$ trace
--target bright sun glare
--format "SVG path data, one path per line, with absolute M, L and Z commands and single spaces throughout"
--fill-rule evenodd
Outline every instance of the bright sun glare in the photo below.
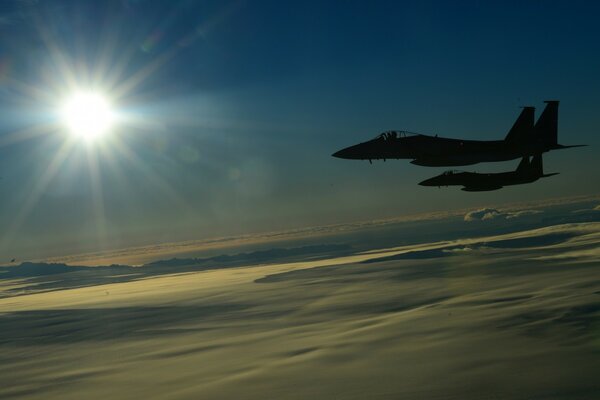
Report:
M 114 119 L 111 105 L 107 98 L 101 94 L 93 92 L 79 92 L 71 96 L 64 104 L 62 108 L 62 119 L 72 134 L 78 137 L 88 140 L 96 139 L 109 131 L 112 125 Z

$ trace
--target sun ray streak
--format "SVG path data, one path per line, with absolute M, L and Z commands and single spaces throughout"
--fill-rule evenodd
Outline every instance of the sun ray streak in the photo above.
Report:
M 131 43 L 125 51 L 124 51 L 118 56 L 116 61 L 112 65 L 106 72 L 106 76 L 102 81 L 106 88 L 112 91 L 116 87 L 118 82 L 122 79 L 125 72 L 128 66 L 134 58 L 136 51 L 136 47 L 135 43 Z
M 178 207 L 183 211 L 190 213 L 194 211 L 193 207 L 182 198 L 176 194 L 176 192 L 167 182 L 160 178 L 158 174 L 153 171 L 149 171 L 149 166 L 143 163 L 143 161 L 133 152 L 129 148 L 126 144 L 121 141 L 115 147 L 127 161 L 129 161 L 135 168 L 144 173 L 145 176 L 148 181 L 157 188 L 166 196 Z
M 55 124 L 44 124 L 42 125 L 36 125 L 23 129 L 11 132 L 0 136 L 0 147 L 12 145 L 22 141 L 28 140 L 40 137 L 56 131 L 56 127 Z
M 113 91 L 116 98 L 122 97 L 134 90 L 139 85 L 175 56 L 180 49 L 177 47 L 173 47 L 160 56 L 151 63 L 148 64 L 143 68 L 139 70 L 120 85 L 116 87 Z
M 115 79 L 119 79 L 114 70 L 110 67 L 116 65 L 114 61 L 122 59 L 123 55 L 117 57 L 115 51 L 118 47 L 118 42 L 121 32 L 120 25 L 116 25 L 115 29 L 104 29 L 102 32 L 102 37 L 100 41 L 101 46 L 96 57 L 95 66 L 92 76 L 93 82 L 97 83 L 102 82 L 103 85 L 108 87 L 108 81 L 113 75 Z M 135 53 L 133 50 L 124 54 L 129 54 L 130 58 L 131 59 Z M 109 74 L 109 71 L 114 72 Z
M 51 91 L 41 89 L 36 85 L 29 84 L 18 80 L 13 78 L 8 78 L 7 85 L 14 89 L 17 93 L 25 95 L 28 100 L 33 99 L 44 102 L 51 103 L 55 98 Z
M 20 228 L 22 223 L 26 220 L 29 214 L 40 198 L 69 154 L 74 142 L 70 140 L 66 140 L 61 146 L 56 154 L 40 178 L 34 185 L 32 192 L 28 196 L 24 203 L 15 215 L 11 223 L 5 231 L 4 235 L 0 239 L 0 251 L 5 251 L 6 247 L 10 245 L 13 237 Z
M 45 28 L 46 25 L 37 16 L 36 21 L 36 26 L 41 38 L 49 52 L 51 58 L 58 68 L 60 72 L 61 77 L 66 80 L 67 85 L 70 87 L 76 87 L 76 75 L 74 69 L 70 67 L 66 57 L 56 43 L 58 42 L 52 37 L 49 29 Z
M 96 151 L 88 146 L 87 151 L 88 170 L 89 172 L 92 198 L 92 203 L 94 216 L 94 220 L 99 249 L 104 251 L 106 243 L 106 230 L 105 217 L 104 200 L 99 167 L 99 162 Z

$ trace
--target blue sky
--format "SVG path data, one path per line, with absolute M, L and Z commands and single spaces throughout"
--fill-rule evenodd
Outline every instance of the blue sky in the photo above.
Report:
M 0 257 L 22 259 L 151 243 L 274 230 L 451 209 L 597 193 L 600 189 L 599 154 L 600 30 L 596 21 L 600 6 L 589 2 L 408 2 L 142 1 L 66 2 L 11 1 L 0 6 L 0 214 Z M 470 139 L 499 139 L 504 137 L 523 105 L 535 105 L 540 113 L 545 99 L 560 99 L 559 142 L 564 144 L 587 143 L 589 147 L 545 154 L 545 170 L 562 174 L 528 185 L 487 193 L 465 193 L 453 188 L 442 190 L 417 186 L 418 181 L 440 173 L 441 169 L 416 167 L 403 160 L 371 164 L 330 158 L 332 152 L 393 128 Z M 117 110 L 134 122 L 115 126 L 110 139 L 96 148 L 76 142 L 62 158 L 58 157 L 66 139 L 60 125 L 45 129 L 56 120 L 56 107 L 74 86 L 95 87 L 113 98 Z M 476 165 L 464 169 L 482 171 L 513 170 L 515 162 Z

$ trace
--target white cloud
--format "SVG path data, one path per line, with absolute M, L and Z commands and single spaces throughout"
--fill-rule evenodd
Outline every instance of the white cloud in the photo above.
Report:
M 540 210 L 521 210 L 523 211 L 505 213 L 506 217 L 505 216 L 506 219 L 517 218 L 522 216 L 538 214 L 544 212 Z
M 541 213 L 544 211 L 536 210 L 522 210 L 513 212 L 509 211 L 502 211 L 492 208 L 485 208 L 465 213 L 464 220 L 469 222 L 472 221 L 480 221 L 489 220 L 497 218 L 509 219 L 516 218 L 528 215 L 532 215 Z
M 478 210 L 469 212 L 464 216 L 464 220 L 467 221 L 486 220 L 493 219 L 502 213 L 496 209 L 490 208 L 485 208 Z
M 468 245 L 467 245 L 460 247 L 456 247 L 448 249 L 443 249 L 443 252 L 446 253 L 460 253 L 471 252 L 475 250 L 474 248 Z

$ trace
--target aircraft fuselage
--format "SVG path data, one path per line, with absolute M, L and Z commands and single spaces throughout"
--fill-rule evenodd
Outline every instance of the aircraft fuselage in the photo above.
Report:
M 511 172 L 491 173 L 482 173 L 458 171 L 447 171 L 435 177 L 420 182 L 419 185 L 424 186 L 463 186 L 462 190 L 467 191 L 485 191 L 496 190 L 506 186 L 532 183 L 541 178 L 556 175 L 556 173 L 548 174 L 544 174 L 543 169 L 541 153 L 536 155 L 530 161 L 528 156 L 524 156 L 516 170 Z
M 465 186 L 463 190 L 472 191 L 483 191 L 496 190 L 506 186 L 524 184 L 535 182 L 541 177 L 540 175 L 526 174 L 515 172 L 491 173 L 459 172 L 453 173 L 445 173 L 418 183 L 422 186 Z
M 418 134 L 413 136 L 397 137 L 379 137 L 341 150 L 333 154 L 334 157 L 349 159 L 367 160 L 392 159 L 412 159 L 413 164 L 424 166 L 453 166 L 470 165 L 485 162 L 495 162 L 513 160 L 521 157 L 551 150 L 550 146 L 534 143 L 526 145 L 522 143 L 509 143 L 504 140 L 482 141 L 445 138 Z
M 534 107 L 524 107 L 521 113 L 503 140 L 493 140 L 489 141 L 456 139 L 410 133 L 403 131 L 389 131 L 381 134 L 374 139 L 345 148 L 333 154 L 334 157 L 361 160 L 412 159 L 411 163 L 423 166 L 452 166 L 469 165 L 485 162 L 497 162 L 511 160 L 526 156 L 531 156 L 553 150 L 579 146 L 564 146 L 557 143 L 558 128 L 558 101 L 546 101 L 546 106 L 540 118 L 534 123 Z

